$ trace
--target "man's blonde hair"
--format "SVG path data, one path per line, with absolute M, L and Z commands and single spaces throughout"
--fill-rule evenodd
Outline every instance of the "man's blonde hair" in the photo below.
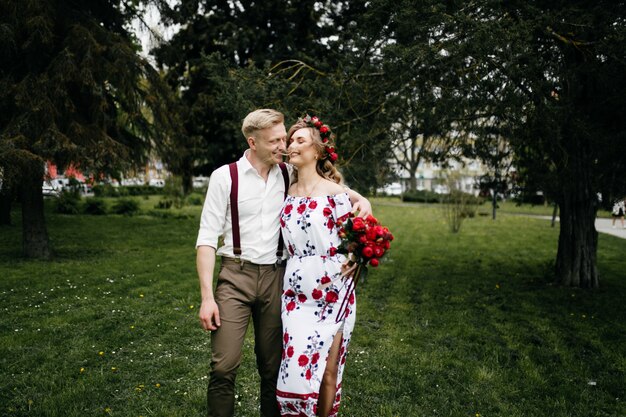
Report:
M 284 115 L 279 111 L 271 109 L 257 109 L 246 116 L 243 121 L 242 127 L 242 131 L 246 139 L 247 137 L 254 136 L 257 131 L 265 129 L 284 122 Z

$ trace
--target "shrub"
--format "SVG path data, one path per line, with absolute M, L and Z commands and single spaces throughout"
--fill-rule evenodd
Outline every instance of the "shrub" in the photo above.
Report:
M 100 198 L 93 197 L 95 198 L 89 198 L 85 200 L 84 209 L 83 209 L 85 214 L 96 215 L 103 215 L 107 213 L 107 206 L 106 201 Z
M 72 192 L 63 191 L 59 196 L 56 201 L 56 212 L 64 214 L 70 214 L 74 215 L 80 213 L 80 202 L 81 198 L 79 194 Z
M 173 203 L 173 201 L 168 199 L 163 199 L 159 201 L 158 201 L 156 205 L 155 206 L 156 209 L 170 209 Z
M 100 184 L 92 186 L 92 190 L 94 192 L 95 197 L 117 197 L 119 196 L 118 189 L 110 184 Z
M 178 176 L 171 176 L 166 179 L 164 188 L 163 189 L 163 193 L 167 198 L 171 200 L 176 208 L 182 208 L 184 204 L 185 200 L 185 195 L 183 189 L 182 182 L 182 178 Z
M 408 202 L 434 203 L 440 203 L 440 195 L 434 192 L 430 191 L 423 190 L 419 191 L 417 190 L 415 191 L 407 191 L 402 194 L 402 200 Z
M 188 204 L 194 206 L 199 206 L 203 205 L 203 200 L 202 196 L 195 194 L 191 194 L 193 195 L 188 196 L 187 201 Z
M 136 200 L 129 198 L 119 198 L 114 204 L 112 208 L 112 212 L 116 214 L 121 214 L 131 216 L 135 214 L 139 211 L 139 204 Z

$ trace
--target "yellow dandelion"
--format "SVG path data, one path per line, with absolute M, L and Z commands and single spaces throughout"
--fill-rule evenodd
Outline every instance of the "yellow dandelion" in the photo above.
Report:
M 104 356 L 104 353 L 105 352 L 101 351 L 97 354 L 100 356 Z
M 84 373 L 85 369 L 86 368 L 82 367 L 80 369 L 80 373 Z
M 109 413 L 109 415 L 112 411 L 110 407 L 107 407 L 104 409 L 105 413 Z
M 155 387 L 160 388 L 161 386 L 161 384 L 160 383 L 156 383 L 155 386 Z
M 135 327 L 136 326 L 132 325 L 131 324 L 130 329 L 134 329 Z
M 194 308 L 194 305 L 190 305 L 189 308 L 192 309 Z
M 495 286 L 496 289 L 499 289 L 500 287 L 499 283 L 498 285 L 497 283 Z
M 118 371 L 117 370 L 117 368 L 115 367 L 111 367 L 111 370 L 114 372 Z
M 141 298 L 144 298 L 144 294 L 139 294 L 140 299 Z

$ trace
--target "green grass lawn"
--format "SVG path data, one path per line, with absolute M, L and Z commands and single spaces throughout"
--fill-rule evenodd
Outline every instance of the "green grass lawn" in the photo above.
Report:
M 549 283 L 559 230 L 548 227 L 550 222 L 503 214 L 495 222 L 484 216 L 466 220 L 459 235 L 450 234 L 436 206 L 392 206 L 382 201 L 374 206 L 376 215 L 396 236 L 390 255 L 378 270 L 373 270 L 359 292 L 357 321 L 345 374 L 341 416 L 390 416 L 616 417 L 626 415 L 626 241 L 600 234 L 598 257 L 602 288 L 594 292 L 556 287 Z M 197 318 L 199 292 L 195 270 L 195 243 L 200 206 L 183 208 L 185 216 L 166 218 L 147 216 L 71 216 L 48 213 L 48 226 L 56 257 L 51 263 L 20 259 L 21 231 L 18 226 L 0 228 L 0 416 L 203 416 L 210 355 L 209 336 L 201 330 Z M 250 338 L 238 378 L 237 416 L 258 416 L 258 381 Z M 154 204 L 148 200 L 141 207 L 150 210 Z

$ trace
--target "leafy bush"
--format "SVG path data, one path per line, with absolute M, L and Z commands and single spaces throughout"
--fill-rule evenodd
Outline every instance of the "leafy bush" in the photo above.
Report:
M 187 203 L 190 205 L 195 206 L 199 206 L 203 205 L 203 198 L 201 195 L 197 194 L 193 194 L 187 197 Z
M 402 194 L 402 200 L 408 202 L 434 203 L 440 203 L 441 196 L 435 192 L 423 190 L 419 191 L 407 191 Z
M 163 199 L 159 201 L 158 201 L 156 205 L 155 206 L 156 209 L 170 209 L 173 203 L 173 201 L 168 199 Z
M 95 215 L 103 215 L 107 213 L 107 206 L 106 201 L 100 198 L 94 198 L 89 198 L 85 200 L 83 212 L 86 214 Z
M 64 214 L 70 214 L 74 215 L 80 213 L 80 205 L 81 199 L 80 194 L 73 192 L 63 191 L 59 196 L 56 201 L 56 212 Z
M 118 197 L 119 195 L 117 188 L 114 187 L 110 184 L 99 184 L 93 186 L 92 189 L 93 192 L 96 197 Z
M 121 214 L 131 216 L 135 214 L 139 211 L 139 204 L 136 200 L 129 198 L 119 198 L 114 204 L 112 208 L 112 212 L 116 214 Z
M 185 200 L 185 196 L 182 183 L 182 178 L 178 176 L 169 176 L 165 181 L 165 185 L 163 189 L 163 193 L 167 198 L 171 200 L 176 208 L 183 208 Z

